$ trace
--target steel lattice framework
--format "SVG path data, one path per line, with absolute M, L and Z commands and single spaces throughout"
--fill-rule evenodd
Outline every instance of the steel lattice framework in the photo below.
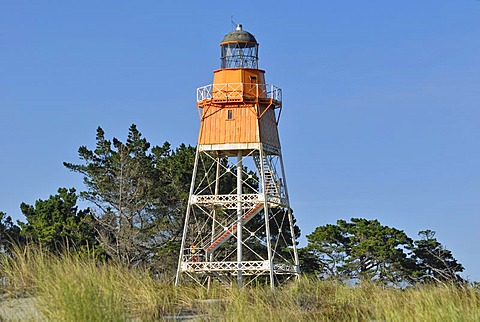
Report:
M 258 149 L 249 150 L 245 155 L 231 157 L 231 151 L 207 150 L 200 146 L 197 149 L 194 171 L 186 216 L 176 283 L 183 277 L 187 277 L 202 285 L 208 285 L 212 277 L 226 284 L 230 284 L 241 275 L 246 285 L 263 276 L 269 278 L 272 286 L 299 274 L 293 217 L 290 207 L 281 153 L 264 152 L 263 144 L 258 144 Z M 242 187 L 240 193 L 237 186 L 228 191 L 223 190 L 231 184 L 238 181 L 239 175 Z M 239 239 L 242 249 L 242 260 L 238 260 L 238 249 Z

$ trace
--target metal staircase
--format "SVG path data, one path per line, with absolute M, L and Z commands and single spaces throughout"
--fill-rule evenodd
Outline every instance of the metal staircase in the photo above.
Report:
M 267 157 L 265 156 L 261 159 L 259 155 L 254 155 L 253 158 L 259 174 L 263 173 L 262 172 L 262 164 L 263 168 L 265 181 L 263 189 L 269 195 L 276 196 L 280 196 L 281 188 L 281 182 L 278 177 L 278 176 L 274 170 Z
M 209 246 L 205 248 L 205 253 L 210 254 L 213 252 L 226 242 L 230 237 L 234 236 L 237 230 L 237 225 L 236 221 L 234 224 L 212 242 Z M 242 223 L 245 224 L 253 218 L 257 214 L 262 210 L 264 205 L 263 203 L 259 203 L 253 208 L 248 211 L 242 218 Z

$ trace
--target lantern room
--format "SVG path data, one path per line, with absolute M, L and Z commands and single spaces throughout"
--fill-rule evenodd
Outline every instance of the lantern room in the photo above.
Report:
M 248 32 L 247 32 L 242 29 L 242 25 L 238 24 L 235 31 L 231 32 L 225 36 L 220 45 L 221 47 L 221 69 L 230 68 L 245 68 L 258 69 L 258 44 L 254 36 Z

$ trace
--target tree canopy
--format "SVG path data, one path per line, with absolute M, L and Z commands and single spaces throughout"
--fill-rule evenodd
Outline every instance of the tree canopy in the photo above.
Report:
M 92 218 L 89 209 L 81 210 L 76 206 L 77 200 L 76 190 L 73 188 L 68 189 L 64 188 L 59 188 L 57 194 L 51 196 L 46 200 L 37 200 L 34 205 L 29 205 L 23 202 L 20 206 L 22 212 L 26 219 L 25 223 L 19 222 L 21 229 L 21 234 L 29 240 L 40 244 L 45 249 L 53 252 L 62 253 L 68 249 L 80 251 L 85 250 L 89 247 L 93 249 L 96 245 L 96 234 L 92 225 Z
M 10 216 L 5 213 L 0 211 L 0 251 L 10 251 L 13 245 L 21 243 L 22 239 L 20 233 L 20 227 L 15 224 Z
M 311 234 L 307 235 L 308 245 L 301 251 L 304 269 L 323 278 L 331 278 L 339 280 L 368 280 L 390 285 L 403 285 L 431 281 L 449 281 L 454 282 L 462 280 L 457 274 L 463 270 L 463 266 L 454 259 L 450 251 L 433 238 L 434 232 L 427 230 L 419 233 L 422 239 L 414 241 L 401 230 L 383 225 L 377 220 L 369 220 L 361 218 L 352 218 L 349 222 L 342 220 L 338 220 L 336 225 L 330 224 L 317 227 Z
M 417 280 L 424 282 L 445 282 L 450 281 L 459 282 L 463 282 L 463 279 L 457 274 L 463 272 L 464 268 L 453 256 L 451 251 L 445 248 L 435 237 L 436 232 L 431 230 L 425 230 L 419 232 L 420 239 L 415 241 L 412 250 L 414 257 L 417 261 L 417 269 L 416 276 Z
M 370 220 L 359 218 L 352 218 L 350 222 L 338 220 L 336 225 L 328 225 L 317 227 L 313 233 L 307 236 L 308 243 L 307 250 L 319 258 L 319 273 L 325 277 L 332 277 L 340 279 L 361 279 L 376 280 L 386 283 L 396 284 L 404 280 L 408 272 L 409 260 L 403 250 L 413 242 L 404 232 L 397 229 L 381 225 L 378 220 Z
M 111 141 L 105 138 L 105 133 L 101 127 L 97 128 L 96 147 L 93 151 L 82 145 L 78 151 L 82 164 L 63 163 L 67 168 L 83 175 L 86 190 L 79 195 L 96 206 L 95 211 L 96 226 L 101 243 L 108 255 L 128 265 L 134 265 L 155 261 L 155 255 L 169 250 L 178 240 L 181 229 L 181 220 L 187 198 L 194 158 L 194 148 L 182 145 L 173 152 L 168 142 L 151 148 L 150 143 L 144 138 L 134 124 L 129 129 L 127 139 L 125 143 L 116 138 Z

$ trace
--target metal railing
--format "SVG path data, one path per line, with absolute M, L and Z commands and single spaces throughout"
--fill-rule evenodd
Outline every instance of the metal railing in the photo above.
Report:
M 222 272 L 220 271 L 231 272 L 235 272 L 240 269 L 247 276 L 249 271 L 256 274 L 260 274 L 263 272 L 268 272 L 271 268 L 269 261 L 242 261 L 241 263 L 225 261 L 221 262 L 197 261 L 190 261 L 189 258 L 184 256 L 181 267 L 182 271 L 195 272 L 207 271 L 208 272 L 213 271 Z M 299 274 L 299 269 L 296 265 L 288 263 L 274 263 L 273 266 L 274 271 L 278 274 Z
M 239 266 L 239 262 L 230 262 L 226 261 L 220 262 L 198 262 L 184 261 L 182 264 L 182 270 L 185 271 L 236 271 L 239 269 L 243 271 L 267 271 L 270 269 L 270 265 L 268 261 L 242 261 Z
M 264 200 L 263 195 L 261 194 L 242 194 L 239 200 L 237 195 L 192 195 L 190 198 L 190 203 L 198 205 L 220 205 L 227 209 L 237 209 L 238 201 L 242 202 L 242 208 L 252 208 L 256 206 L 260 202 Z
M 238 101 L 239 99 L 250 98 L 265 98 L 280 102 L 282 101 L 282 90 L 274 85 L 268 84 L 244 83 L 226 83 L 224 84 L 211 84 L 197 88 L 197 102 L 209 99 L 212 99 L 222 101 Z

